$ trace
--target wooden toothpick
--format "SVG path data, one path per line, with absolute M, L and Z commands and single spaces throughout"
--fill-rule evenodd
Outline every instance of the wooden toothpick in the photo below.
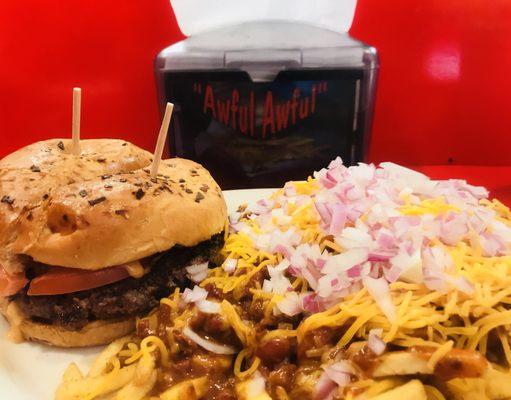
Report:
M 151 167 L 151 172 L 150 174 L 152 178 L 156 178 L 163 151 L 164 146 L 166 139 L 174 104 L 168 102 L 165 111 L 158 137 Z
M 80 123 L 81 101 L 81 88 L 73 88 L 73 102 L 72 125 L 72 151 L 74 155 L 81 155 L 80 140 Z

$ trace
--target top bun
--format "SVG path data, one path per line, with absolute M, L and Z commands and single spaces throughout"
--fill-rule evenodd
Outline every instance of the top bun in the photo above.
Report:
M 22 212 L 38 207 L 44 201 L 49 198 L 53 190 L 62 186 L 91 179 L 95 179 L 104 174 L 110 173 L 125 173 L 148 166 L 152 160 L 152 154 L 126 141 L 111 139 L 94 139 L 81 141 L 81 156 L 71 155 L 71 139 L 51 139 L 29 145 L 9 155 L 0 161 L 0 263 L 10 273 L 19 272 L 24 268 L 11 253 L 9 246 L 16 239 L 18 221 Z
M 111 173 L 132 171 L 141 168 L 150 164 L 152 160 L 152 154 L 126 141 L 117 139 L 86 139 L 80 141 L 81 152 L 79 157 L 72 154 L 72 139 L 49 139 L 28 145 L 12 153 L 0 160 L 0 169 L 39 169 L 43 172 L 58 174 L 63 174 L 67 172 L 61 168 L 62 164 L 68 167 L 79 170 L 82 166 L 76 165 L 77 169 L 71 166 L 81 159 L 88 166 L 88 173 L 100 173 L 111 172 Z
M 93 270 L 130 262 L 167 250 L 176 245 L 193 246 L 224 230 L 227 217 L 226 205 L 220 189 L 206 169 L 192 161 L 177 158 L 161 161 L 157 179 L 150 178 L 149 167 L 126 173 L 108 174 L 54 188 L 49 195 L 38 207 L 23 211 L 17 223 L 17 236 L 11 247 L 13 252 L 30 256 L 35 260 L 50 265 Z

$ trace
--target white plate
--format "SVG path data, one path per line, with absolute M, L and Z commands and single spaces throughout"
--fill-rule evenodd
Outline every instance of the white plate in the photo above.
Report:
M 7 322 L 0 316 L 0 400 L 44 400 L 53 399 L 55 389 L 61 379 L 61 375 L 69 363 L 73 361 L 77 362 L 83 371 L 87 371 L 92 361 L 101 349 L 100 347 L 85 349 L 58 349 L 35 343 L 12 344 L 5 337 L 8 327 Z M 251 190 L 241 190 L 225 191 L 224 193 L 229 210 L 234 212 L 238 205 L 269 196 L 274 189 L 253 189 Z

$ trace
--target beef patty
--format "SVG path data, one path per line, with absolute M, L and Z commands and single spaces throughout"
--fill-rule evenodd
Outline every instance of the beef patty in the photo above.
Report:
M 12 298 L 25 314 L 37 322 L 60 325 L 72 330 L 78 330 L 90 322 L 101 319 L 110 319 L 141 315 L 145 314 L 158 305 L 160 299 L 168 296 L 177 287 L 182 289 L 191 285 L 184 267 L 193 264 L 208 261 L 219 251 L 223 244 L 223 234 L 217 234 L 210 239 L 190 248 L 186 247 L 176 246 L 165 252 L 159 253 L 142 261 L 144 266 L 150 266 L 149 272 L 139 279 L 131 277 L 111 284 L 96 288 L 67 294 L 34 296 L 27 295 L 27 287 Z

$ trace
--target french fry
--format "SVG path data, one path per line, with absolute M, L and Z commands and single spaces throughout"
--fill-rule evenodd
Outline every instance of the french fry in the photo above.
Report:
M 200 399 L 205 395 L 207 391 L 208 381 L 207 377 L 202 377 L 200 378 L 192 379 L 180 383 L 172 387 L 160 395 L 160 400 L 177 400 L 181 399 L 192 400 L 196 400 Z
M 150 392 L 154 385 L 156 381 L 157 377 L 157 372 L 153 369 L 146 381 L 141 384 L 137 384 L 135 380 L 131 382 L 127 385 L 117 392 L 114 398 L 116 400 L 138 400 L 142 399 Z
M 111 359 L 119 353 L 126 343 L 132 339 L 129 337 L 124 337 L 119 339 L 118 339 L 113 342 L 105 348 L 94 362 L 87 376 L 92 377 L 98 376 L 104 373 Z
M 390 390 L 380 395 L 371 398 L 371 400 L 393 400 L 400 399 L 427 400 L 426 392 L 422 383 L 418 380 L 411 380 L 411 381 L 403 385 L 396 388 Z
M 487 383 L 485 379 L 480 378 L 462 379 L 458 378 L 452 380 L 447 383 L 447 387 L 455 400 L 489 400 L 494 398 L 492 397 L 488 397 L 486 391 Z
M 265 383 L 264 379 L 259 373 L 255 373 L 252 377 L 236 384 L 235 391 L 236 389 L 237 398 L 241 400 L 270 400 L 272 399 L 266 391 L 265 388 Z
M 278 400 L 289 400 L 289 396 L 287 394 L 286 390 L 281 386 L 277 386 L 276 391 L 275 390 L 276 394 Z
M 200 377 L 202 378 L 197 378 L 192 380 L 192 384 L 199 398 L 205 395 L 207 391 L 208 385 L 208 378 L 206 377 Z
M 181 399 L 194 400 L 198 400 L 199 398 L 197 394 L 193 385 L 190 381 L 185 381 L 174 386 L 164 392 L 160 396 L 160 400 L 177 400 Z
M 429 385 L 424 385 L 424 386 L 428 400 L 445 400 L 445 397 L 443 393 L 437 388 L 433 386 Z
M 76 364 L 74 362 L 70 364 L 69 365 L 63 375 L 63 381 L 66 382 L 74 382 L 79 381 L 83 379 L 83 375 L 82 373 Z
M 137 386 L 141 386 L 145 384 L 151 377 L 155 367 L 155 363 L 153 358 L 149 354 L 144 354 L 138 362 L 134 380 L 133 384 Z
M 372 375 L 376 378 L 382 377 L 406 375 L 421 374 L 432 374 L 433 370 L 428 367 L 427 359 L 421 358 L 411 352 L 401 351 L 386 353 L 381 357 L 379 363 L 375 368 Z
M 404 383 L 401 379 L 391 378 L 389 379 L 384 379 L 375 383 L 366 390 L 363 394 L 362 398 L 372 398 L 376 396 L 384 393 L 390 390 L 402 385 Z
M 116 391 L 126 385 L 134 379 L 137 365 L 131 365 L 108 374 L 92 377 L 86 377 L 82 379 L 74 381 L 65 381 L 60 384 L 56 391 L 55 400 L 81 400 L 90 399 Z
M 293 389 L 291 393 L 292 397 L 297 396 L 300 398 L 305 398 L 312 397 L 315 390 L 316 383 L 319 378 L 319 374 L 313 375 L 309 373 L 303 369 L 299 369 L 296 374 L 295 379 L 295 384 Z
M 507 399 L 511 398 L 511 371 L 502 372 L 492 367 L 489 367 L 485 379 L 487 386 L 486 390 L 489 398 L 493 400 Z

